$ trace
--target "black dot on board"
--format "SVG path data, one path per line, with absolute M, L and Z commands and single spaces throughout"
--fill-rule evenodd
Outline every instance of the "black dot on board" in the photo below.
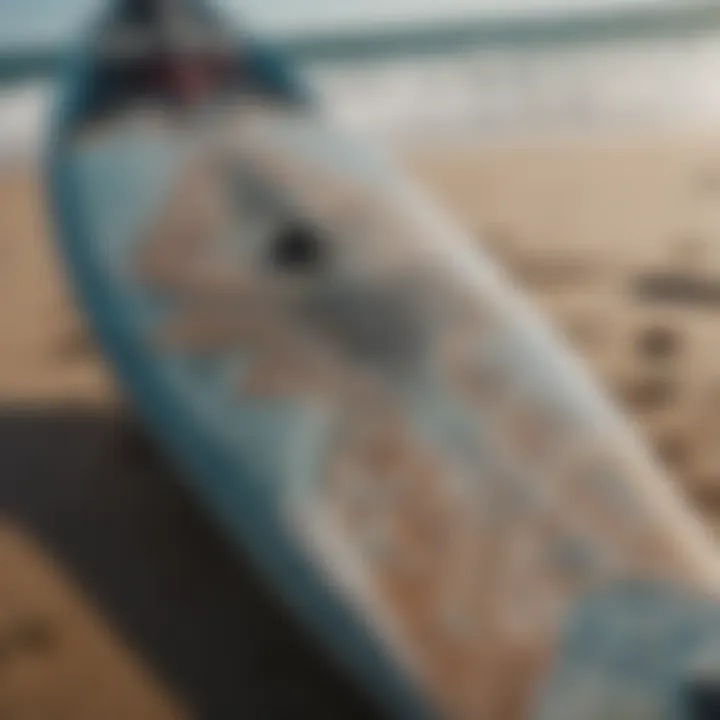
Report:
M 314 272 L 323 268 L 327 260 L 327 248 L 326 243 L 320 233 L 310 225 L 302 223 L 293 223 L 282 228 L 273 239 L 269 251 L 269 260 L 272 266 L 279 271 L 304 274 Z

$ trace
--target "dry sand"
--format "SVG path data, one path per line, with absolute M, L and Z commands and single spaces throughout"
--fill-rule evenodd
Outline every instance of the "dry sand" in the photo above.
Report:
M 112 386 L 107 374 L 94 353 L 91 340 L 84 331 L 64 282 L 58 257 L 50 242 L 42 193 L 35 173 L 28 169 L 17 168 L 0 175 L 0 330 L 3 339 L 0 354 L 0 406 L 64 404 L 107 404 L 113 400 Z

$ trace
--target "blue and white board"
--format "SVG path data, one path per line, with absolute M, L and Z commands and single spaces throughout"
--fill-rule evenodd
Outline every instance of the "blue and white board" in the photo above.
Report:
M 49 159 L 52 200 L 62 247 L 73 284 L 118 378 L 149 424 L 189 474 L 189 483 L 236 543 L 249 550 L 298 614 L 396 716 L 556 720 L 710 718 L 717 708 L 720 665 L 720 613 L 714 605 L 720 583 L 715 546 L 632 433 L 573 358 L 487 257 L 387 161 L 330 126 L 281 58 L 248 36 L 233 36 L 204 3 L 187 0 L 120 0 L 97 27 L 67 75 Z

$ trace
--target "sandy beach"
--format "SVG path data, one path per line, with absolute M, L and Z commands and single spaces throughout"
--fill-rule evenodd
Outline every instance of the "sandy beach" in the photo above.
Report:
M 25 598 L 40 593 L 48 599 L 39 616 L 55 617 L 61 634 L 83 635 L 86 649 L 66 662 L 96 670 L 75 673 L 75 705 L 63 705 L 75 720 L 96 720 L 99 712 L 89 691 L 103 676 L 99 703 L 117 694 L 136 699 L 138 710 L 115 716 L 145 718 L 218 717 L 223 708 L 248 709 L 250 717 L 292 717 L 289 707 L 301 707 L 319 717 L 332 717 L 350 693 L 336 671 L 314 656 L 312 646 L 292 628 L 249 569 L 242 567 L 131 418 L 71 301 L 47 224 L 37 171 L 18 165 L 0 174 L 0 326 L 3 338 L 0 366 L 0 503 L 8 531 L 0 534 L 0 560 L 18 578 L 13 593 L 0 593 L 0 651 L 4 621 Z M 720 180 L 720 135 L 526 139 L 487 145 L 461 143 L 413 154 L 406 162 L 551 317 L 648 439 L 692 501 L 711 520 L 720 512 L 720 372 L 716 360 L 720 326 Z M 44 720 L 66 717 L 49 708 L 55 674 L 27 675 L 0 676 L 0 697 Z M 266 686 L 237 699 L 237 677 L 247 687 L 266 678 L 286 700 L 268 700 Z M 269 638 L 276 654 L 258 664 L 252 660 Z M 369 715 L 360 699 L 349 703 L 357 718 Z M 25 584 L 23 568 L 44 578 Z M 99 669 L 92 652 L 108 658 Z M 260 607 L 260 629 L 250 632 Z M 65 617 L 69 595 L 76 609 Z M 35 537 L 29 551 L 25 534 Z

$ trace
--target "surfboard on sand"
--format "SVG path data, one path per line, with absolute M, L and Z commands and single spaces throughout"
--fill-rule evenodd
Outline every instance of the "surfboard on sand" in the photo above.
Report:
M 286 61 L 247 33 L 233 32 L 208 4 L 186 0 L 128 0 L 116 2 L 88 38 L 66 78 L 49 154 L 50 191 L 60 242 L 73 285 L 111 365 L 139 411 L 186 473 L 196 494 L 236 543 L 252 555 L 297 614 L 393 716 L 549 720 L 711 718 L 720 696 L 720 616 L 715 599 L 720 583 L 715 546 L 637 438 L 559 339 L 471 239 L 379 153 L 331 126 Z

